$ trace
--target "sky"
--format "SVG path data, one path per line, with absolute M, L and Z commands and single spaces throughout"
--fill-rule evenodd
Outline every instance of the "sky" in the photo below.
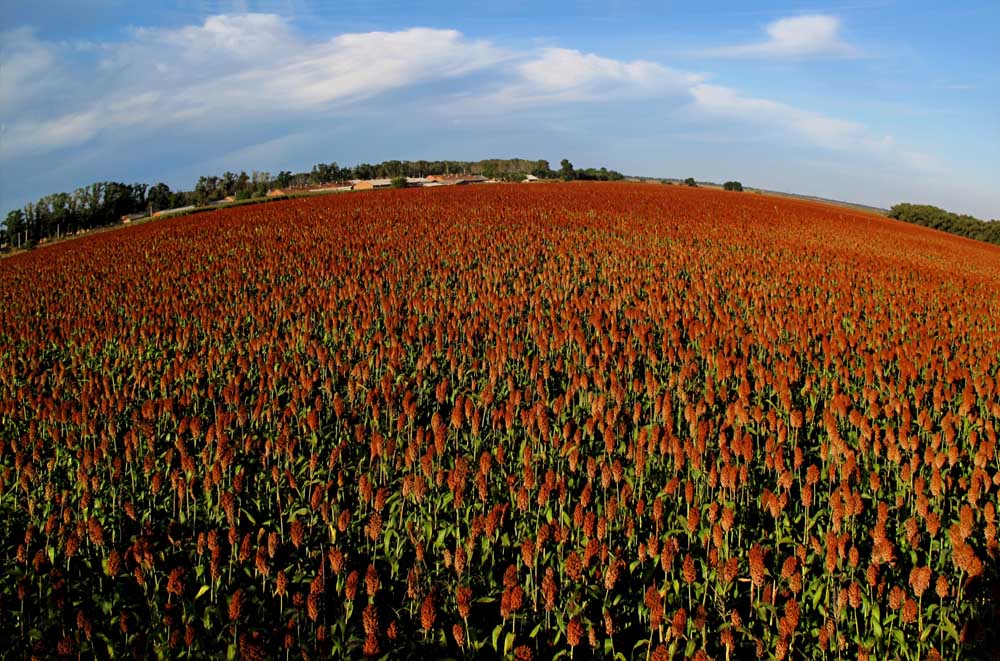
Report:
M 722 181 L 887 207 L 898 202 L 928 203 L 984 218 L 1000 218 L 1000 4 L 994 0 L 943 2 L 876 0 L 777 2 L 643 2 L 630 0 L 474 3 L 343 0 L 48 0 L 44 3 L 0 0 L 0 214 L 45 195 L 102 180 L 166 182 L 173 188 L 191 189 L 199 176 L 232 171 L 304 171 L 321 161 L 347 165 L 385 160 L 520 158 L 570 159 L 576 167 L 608 167 L 633 175 Z

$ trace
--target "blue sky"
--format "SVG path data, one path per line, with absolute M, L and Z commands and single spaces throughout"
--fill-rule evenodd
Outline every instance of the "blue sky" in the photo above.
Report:
M 944 3 L 847 0 L 828 2 L 579 2 L 428 3 L 313 0 L 179 0 L 143 3 L 113 0 L 27 2 L 0 0 L 0 213 L 57 190 L 70 190 L 96 180 L 165 181 L 173 187 L 191 188 L 198 175 L 233 170 L 308 170 L 314 163 L 487 157 L 568 158 L 580 167 L 607 166 L 632 174 L 722 181 L 736 178 L 745 184 L 885 206 L 901 201 L 926 202 L 985 218 L 1000 218 L 1000 26 L 1000 3 L 993 1 Z

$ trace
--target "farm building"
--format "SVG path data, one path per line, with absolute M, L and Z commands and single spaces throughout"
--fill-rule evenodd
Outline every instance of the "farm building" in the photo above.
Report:
M 351 186 L 351 190 L 365 190 L 389 188 L 392 184 L 392 180 L 387 178 L 382 179 L 360 180 Z M 419 187 L 424 186 L 433 181 L 429 178 L 417 177 L 406 177 L 408 187 Z
M 305 186 L 295 186 L 283 188 L 277 188 L 269 190 L 266 195 L 269 197 L 276 197 L 296 194 L 300 195 L 305 194 L 316 194 L 339 191 L 348 191 L 353 189 L 353 182 L 336 182 L 324 184 Z
M 485 183 L 489 181 L 486 177 L 479 175 L 456 175 L 446 174 L 444 175 L 430 175 L 425 178 L 429 182 L 437 182 L 444 185 L 463 185 L 481 183 Z
M 188 205 L 188 206 L 171 209 L 162 210 L 158 211 L 153 214 L 154 217 L 161 217 L 171 215 L 188 211 L 190 211 L 196 208 L 195 205 Z
M 352 190 L 368 190 L 389 188 L 391 185 L 391 179 L 371 179 L 369 180 L 364 180 L 352 185 Z
M 124 224 L 128 224 L 135 220 L 147 217 L 147 212 L 139 212 L 121 216 L 120 221 Z

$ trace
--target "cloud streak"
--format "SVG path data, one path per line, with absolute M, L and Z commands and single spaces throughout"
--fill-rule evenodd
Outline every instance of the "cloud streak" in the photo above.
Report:
M 653 62 L 638 60 L 625 62 L 567 48 L 544 48 L 537 52 L 524 55 L 509 72 L 500 71 L 496 83 L 483 90 L 474 91 L 452 108 L 450 113 L 496 114 L 532 108 L 575 103 L 604 103 L 614 100 L 634 100 L 684 94 L 690 87 L 703 79 L 701 75 L 683 72 Z
M 25 29 L 6 34 L 0 108 L 0 164 L 20 158 L 51 159 L 63 154 L 127 152 L 138 147 L 155 160 L 157 144 L 192 144 L 191 163 L 208 162 L 216 155 L 197 148 L 207 137 L 228 132 L 241 135 L 222 145 L 225 154 L 262 143 L 253 153 L 262 158 L 282 145 L 282 136 L 302 135 L 301 123 L 343 122 L 395 108 L 400 94 L 421 109 L 423 119 L 495 120 L 532 117 L 534 111 L 546 108 L 644 103 L 662 110 L 665 121 L 688 121 L 695 125 L 734 125 L 813 147 L 930 171 L 939 167 L 932 157 L 900 148 L 890 136 L 878 135 L 862 124 L 746 94 L 735 89 L 710 83 L 705 75 L 644 60 L 620 60 L 568 48 L 551 47 L 516 50 L 450 30 L 424 28 L 344 34 L 321 40 L 307 38 L 284 18 L 270 14 L 213 15 L 200 24 L 173 29 L 136 28 L 123 41 L 82 45 L 46 42 Z M 839 38 L 839 23 L 820 17 L 795 17 L 770 24 L 767 43 L 736 48 L 745 53 L 806 54 L 853 52 Z
M 282 18 L 272 15 L 213 16 L 200 25 L 173 30 L 136 29 L 127 42 L 97 47 L 97 58 L 89 69 L 74 71 L 64 45 L 44 42 L 21 30 L 6 61 L 3 79 L 4 104 L 0 116 L 5 126 L 0 158 L 7 159 L 81 145 L 104 133 L 153 134 L 174 125 L 196 123 L 207 128 L 236 117 L 243 123 L 285 115 L 313 114 L 355 104 L 392 91 L 459 77 L 500 65 L 509 55 L 486 42 L 467 39 L 457 31 L 417 28 L 393 32 L 346 34 L 313 44 L 299 37 Z M 53 90 L 62 87 L 72 102 L 63 104 Z M 41 73 L 42 83 L 26 84 Z
M 702 56 L 724 58 L 728 57 L 741 58 L 812 58 L 825 57 L 842 58 L 857 57 L 862 53 L 857 47 L 843 40 L 840 34 L 842 24 L 837 16 L 815 14 L 783 18 L 768 24 L 765 28 L 766 38 L 761 41 L 721 47 L 700 51 Z
M 876 133 L 862 123 L 838 118 L 765 99 L 744 96 L 731 88 L 708 84 L 697 84 L 690 89 L 693 100 L 692 113 L 697 116 L 743 122 L 749 125 L 788 133 L 809 144 L 831 151 L 872 157 L 900 165 L 912 171 L 937 175 L 945 171 L 943 164 L 931 155 L 900 148 L 893 136 Z

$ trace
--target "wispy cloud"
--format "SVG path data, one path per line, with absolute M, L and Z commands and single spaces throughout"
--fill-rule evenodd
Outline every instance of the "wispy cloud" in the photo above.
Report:
M 760 41 L 719 47 L 698 51 L 702 56 L 711 57 L 788 58 L 834 57 L 855 57 L 861 54 L 860 49 L 841 38 L 841 20 L 833 15 L 814 14 L 784 18 L 772 22 L 765 27 L 766 38 Z
M 486 42 L 467 39 L 458 31 L 417 28 L 393 32 L 346 34 L 314 43 L 298 35 L 281 16 L 252 15 L 212 16 L 202 24 L 175 29 L 135 29 L 127 41 L 94 48 L 96 59 L 90 68 L 75 71 L 65 44 L 41 41 L 28 31 L 17 31 L 5 59 L 0 117 L 5 127 L 0 158 L 5 159 L 81 145 L 101 135 L 120 140 L 138 133 L 151 134 L 171 125 L 198 123 L 203 129 L 238 118 L 247 123 L 281 114 L 314 113 L 363 101 L 390 91 L 462 76 L 499 64 L 509 55 Z
M 328 39 L 314 39 L 299 32 L 288 19 L 272 14 L 213 15 L 199 24 L 175 28 L 133 28 L 124 41 L 76 45 L 45 41 L 25 29 L 4 35 L 4 70 L 0 82 L 0 163 L 21 157 L 52 158 L 53 153 L 88 150 L 104 155 L 140 146 L 153 159 L 157 143 L 198 143 L 200 138 L 236 129 L 247 138 L 226 143 L 220 153 L 264 155 L 289 148 L 282 136 L 303 134 L 301 122 L 344 121 L 363 112 L 388 112 L 395 101 L 383 97 L 404 92 L 438 119 L 485 119 L 527 117 L 536 109 L 586 104 L 592 107 L 624 101 L 656 105 L 665 118 L 677 118 L 687 109 L 691 126 L 720 125 L 720 120 L 820 148 L 894 162 L 925 171 L 937 167 L 932 157 L 908 150 L 859 123 L 792 106 L 707 82 L 706 76 L 645 60 L 620 60 L 568 48 L 545 47 L 518 50 L 489 41 L 471 39 L 456 30 L 417 28 L 397 31 L 341 34 Z M 779 21 L 768 27 L 769 42 L 727 49 L 730 54 L 854 53 L 839 37 L 839 23 L 827 16 L 805 16 Z M 205 162 L 212 153 L 192 153 L 191 162 Z M 244 154 L 238 150 L 260 143 L 260 147 Z M 283 132 L 273 126 L 279 121 L 289 128 Z M 256 128 L 266 126 L 270 132 L 257 134 Z
M 819 112 L 803 109 L 771 100 L 745 96 L 728 87 L 699 83 L 691 88 L 694 114 L 711 118 L 733 120 L 789 133 L 811 144 L 828 150 L 876 157 L 892 161 L 911 169 L 927 172 L 936 172 L 942 170 L 940 162 L 932 156 L 899 147 L 892 135 L 881 135 L 859 122 L 837 118 Z
M 704 78 L 700 75 L 676 70 L 657 63 L 642 60 L 622 61 L 566 48 L 544 48 L 539 51 L 522 55 L 517 63 L 507 71 L 500 71 L 496 83 L 484 90 L 473 91 L 451 109 L 452 113 L 477 113 L 494 114 L 535 107 L 574 103 L 606 102 L 615 100 L 648 98 L 682 94 Z

